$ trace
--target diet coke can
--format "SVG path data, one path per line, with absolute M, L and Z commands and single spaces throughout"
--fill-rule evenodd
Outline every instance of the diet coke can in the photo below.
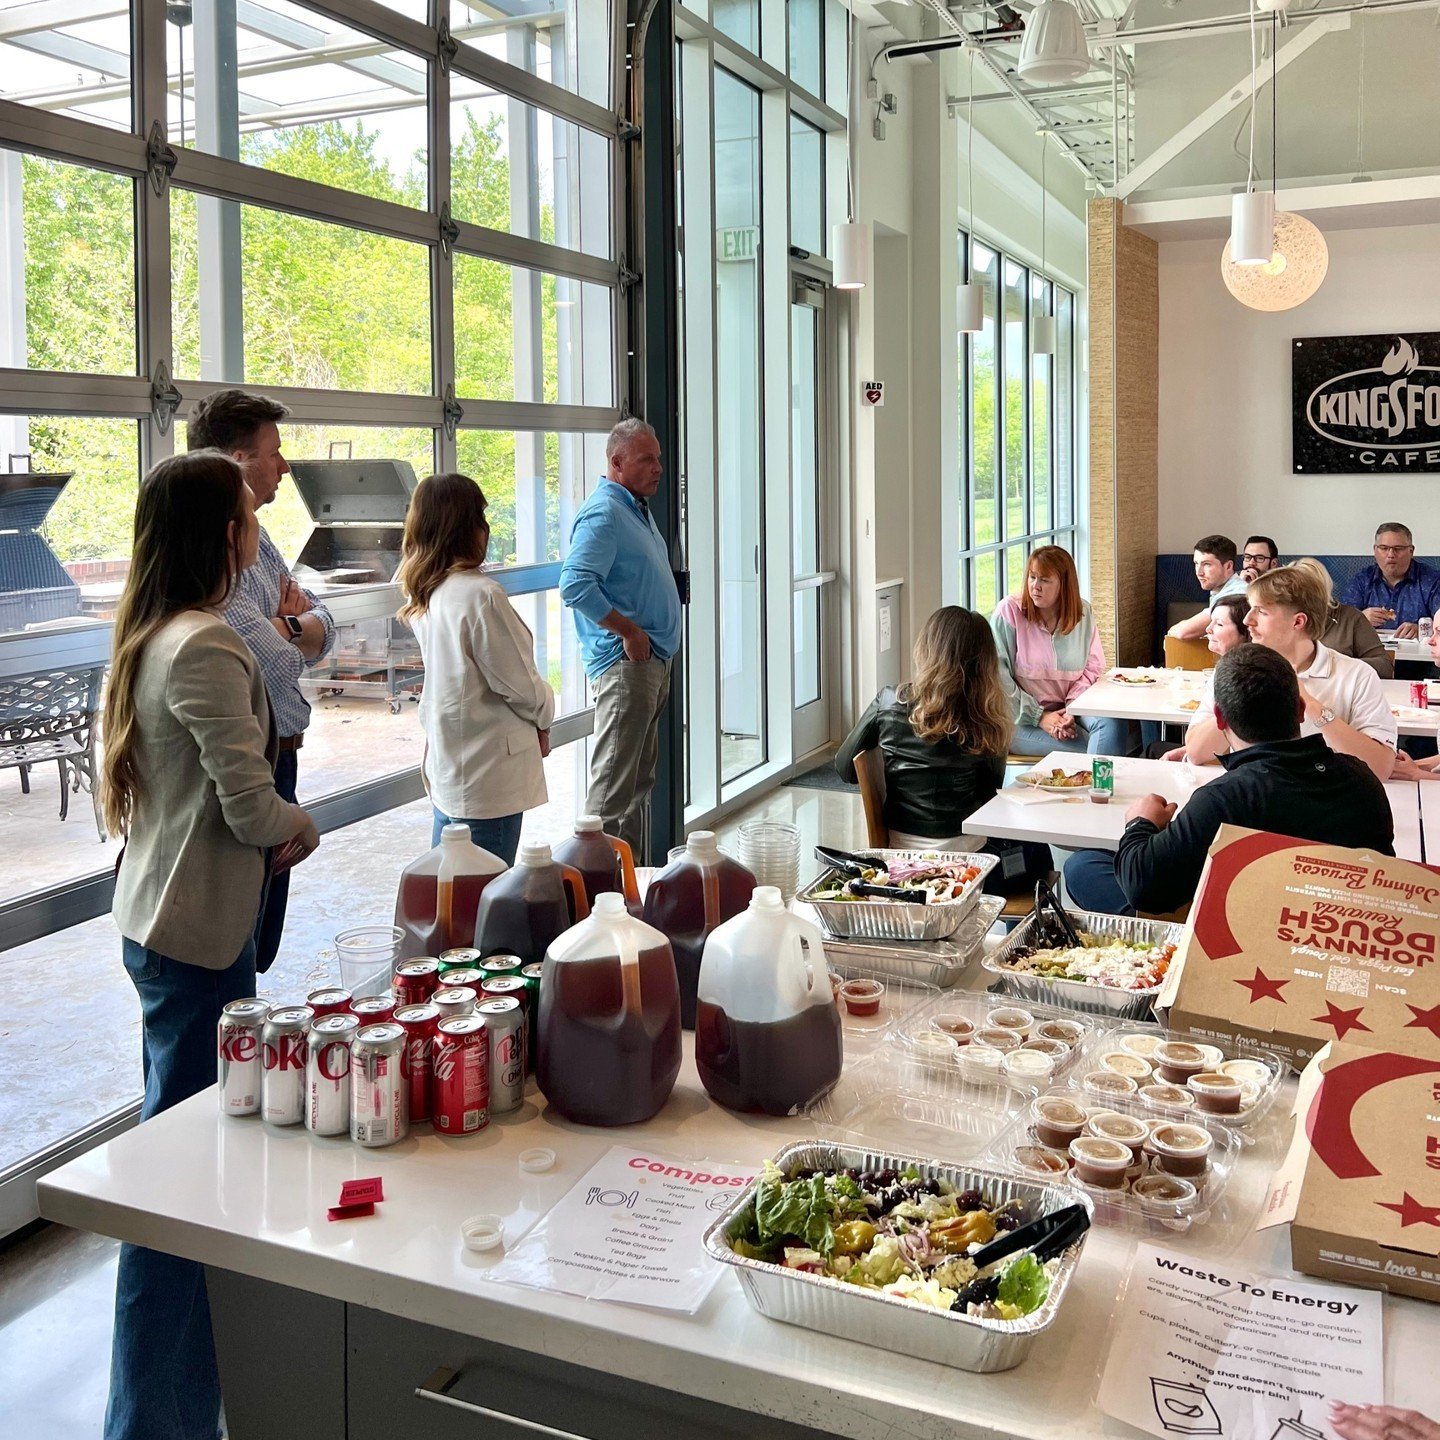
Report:
M 356 999 L 351 1002 L 350 1011 L 358 1020 L 361 1026 L 387 1022 L 393 1018 L 396 1003 L 389 994 L 372 996 Z
M 316 1018 L 310 1025 L 305 1076 L 306 1090 L 305 1124 L 308 1130 L 317 1135 L 338 1135 L 348 1132 L 350 1120 L 350 1101 L 351 1043 L 360 1025 L 353 1015 L 332 1014 Z
M 261 1101 L 261 1052 L 263 1024 L 269 1013 L 268 1003 L 257 998 L 233 1000 L 224 1006 L 217 1028 L 217 1078 L 221 1113 L 227 1115 L 244 1115 L 258 1113 Z
M 523 1000 L 515 997 L 484 1000 L 476 1009 L 476 1015 L 483 1018 L 489 1040 L 489 1108 L 493 1114 L 507 1113 L 523 1105 L 525 1087 L 527 1027 Z
M 397 1009 L 402 1007 L 427 1003 L 439 985 L 439 963 L 434 959 L 422 957 L 399 964 L 393 972 L 392 989 Z
M 1418 639 L 1422 642 L 1430 641 L 1434 633 L 1434 623 L 1432 617 L 1427 616 L 1419 619 L 1417 627 L 1418 633 Z
M 441 952 L 439 958 L 439 970 L 442 975 L 448 975 L 450 971 L 457 969 L 468 969 L 477 967 L 481 959 L 481 951 L 472 947 L 455 947 Z
M 479 992 L 485 977 L 479 968 L 469 967 L 453 969 L 442 973 L 442 988 L 451 988 L 464 987 Z
M 349 1013 L 352 1001 L 351 992 L 340 987 L 330 987 L 311 992 L 306 998 L 306 1003 L 316 1016 L 338 1013 Z
M 284 1126 L 301 1124 L 305 1117 L 305 1078 L 308 1049 L 306 1030 L 314 1014 L 308 1005 L 273 1009 L 264 1024 L 262 1035 L 262 1118 L 271 1124 Z
M 474 988 L 463 986 L 438 989 L 431 997 L 431 1002 L 437 1006 L 442 1018 L 463 1016 L 473 1013 L 478 996 Z
M 513 998 L 521 1002 L 523 1008 L 527 998 L 526 982 L 520 974 L 489 977 L 485 979 L 482 990 L 482 998 L 487 999 Z
M 1427 707 L 1427 686 L 1424 680 L 1410 682 L 1410 702 L 1411 706 L 1422 709 Z
M 428 1004 L 404 1007 L 396 1011 L 395 1020 L 406 1032 L 406 1044 L 402 1064 L 409 1088 L 410 1120 L 414 1123 L 430 1119 L 432 1114 L 433 1064 L 433 1046 L 440 1014 L 436 1005 Z
M 352 1140 L 364 1147 L 380 1147 L 394 1143 L 407 1135 L 409 1127 L 409 1091 L 402 1064 L 406 1038 L 403 1026 L 392 1022 L 359 1028 L 351 1044 L 351 1096 L 350 1129 Z
M 434 1127 L 449 1134 L 473 1133 L 487 1125 L 489 1118 L 490 1063 L 486 1018 L 471 1014 L 441 1019 L 434 1044 Z

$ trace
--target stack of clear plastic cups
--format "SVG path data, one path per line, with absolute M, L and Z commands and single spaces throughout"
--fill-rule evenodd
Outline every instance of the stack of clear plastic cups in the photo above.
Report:
M 799 887 L 799 872 L 801 848 L 800 832 L 797 826 L 785 822 L 757 820 L 745 823 L 739 830 L 738 860 L 755 875 L 757 886 L 773 886 L 779 890 L 786 906 L 792 901 Z
M 341 984 L 356 998 L 380 993 L 390 988 L 393 967 L 399 956 L 404 935 L 401 929 L 392 925 L 381 924 L 354 927 L 340 932 L 335 939 L 335 952 L 338 958 Z

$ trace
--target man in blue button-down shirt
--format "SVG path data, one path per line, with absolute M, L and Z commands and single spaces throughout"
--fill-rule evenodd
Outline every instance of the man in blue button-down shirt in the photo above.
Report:
M 1345 589 L 1340 601 L 1363 611 L 1375 629 L 1394 630 L 1399 639 L 1413 638 L 1418 632 L 1418 620 L 1434 617 L 1440 607 L 1440 573 L 1414 558 L 1413 536 L 1409 528 L 1398 522 L 1385 522 L 1376 532 L 1373 550 L 1376 562 L 1362 570 Z
M 561 576 L 561 599 L 573 610 L 584 663 L 594 696 L 595 726 L 587 811 L 602 818 L 607 832 L 627 841 L 638 860 L 644 860 L 648 841 L 648 810 L 658 760 L 659 724 L 669 696 L 671 665 L 681 640 L 681 604 L 666 545 L 648 510 L 662 478 L 660 447 L 653 427 L 634 418 L 620 421 L 606 441 L 607 476 L 578 510 Z

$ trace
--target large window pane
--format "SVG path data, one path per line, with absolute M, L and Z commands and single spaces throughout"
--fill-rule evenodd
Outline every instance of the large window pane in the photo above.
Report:
M 717 245 L 716 297 L 718 512 L 725 519 L 719 533 L 721 683 L 722 780 L 729 780 L 761 764 L 765 757 L 761 578 L 762 574 L 761 299 L 758 238 L 761 224 L 759 94 L 721 69 L 715 75 L 715 223 L 719 236 L 749 237 L 749 244 Z
M 795 704 L 797 708 L 821 699 L 820 608 L 822 592 L 816 588 L 795 593 L 794 600 L 795 667 Z
M 786 0 L 789 37 L 789 72 L 791 80 L 817 96 L 821 94 L 821 78 L 824 55 L 821 26 L 822 0 Z
M 817 255 L 825 253 L 823 153 L 823 135 L 818 129 L 792 114 L 790 121 L 790 174 L 791 244 Z
M 760 53 L 760 0 L 713 0 L 712 16 L 716 28 L 755 54 Z
M 989 551 L 974 558 L 974 582 L 975 590 L 974 609 L 987 616 L 992 612 L 1003 592 L 998 567 L 1000 551 Z
M 10 101 L 127 131 L 132 127 L 130 18 L 126 5 L 115 0 L 77 0 L 62 7 L 25 0 L 0 0 L 0 95 Z
M 791 306 L 791 469 L 793 574 L 798 577 L 814 574 L 821 568 L 819 521 L 819 453 L 821 433 L 818 374 L 819 311 L 799 304 Z M 820 610 L 821 592 L 813 589 L 797 593 L 794 598 L 795 651 L 794 701 L 797 708 L 821 698 Z
M 170 87 L 168 125 L 171 140 L 201 151 L 415 207 L 427 204 L 428 64 L 418 56 L 388 48 L 365 34 L 285 0 L 235 6 L 228 0 L 192 0 L 191 4 L 167 6 L 167 73 Z
M 611 291 L 605 287 L 458 253 L 454 261 L 454 300 L 457 393 L 466 398 L 609 406 L 614 403 Z
M 848 10 L 841 0 L 825 0 L 824 24 L 825 28 L 825 101 L 843 114 L 848 111 L 847 96 L 847 29 L 850 19 Z
M 1027 271 L 1007 258 L 1004 265 L 1004 457 L 1006 536 L 1012 538 L 1023 535 L 1027 529 L 1025 473 L 1025 397 L 1028 348 L 1026 317 Z
M 243 383 L 399 393 L 429 393 L 431 382 L 429 247 L 311 219 L 176 190 L 171 195 L 172 315 L 176 376 Z
M 613 0 L 568 0 L 562 4 L 536 4 L 532 7 L 498 6 L 491 0 L 451 0 L 451 27 L 455 39 L 603 106 L 609 103 L 611 86 L 611 13 Z M 533 19 L 514 12 L 533 7 Z M 497 13 L 504 18 L 497 25 Z
M 0 345 L 0 366 L 78 372 L 119 374 L 136 372 L 136 319 L 134 181 L 123 176 L 0 149 Z
M 1071 292 L 1058 286 L 1055 290 L 1056 303 L 1055 428 L 1055 504 L 1057 525 L 1069 525 L 1076 519 L 1075 412 L 1075 298 Z
M 1031 358 L 1031 408 L 1032 528 L 1040 531 L 1051 524 L 1051 392 L 1054 359 L 1051 355 L 1034 354 Z M 1051 286 L 1039 277 L 1031 275 L 1032 313 L 1036 315 L 1052 313 Z
M 1016 595 L 1020 593 L 1024 579 L 1025 565 L 1029 547 L 1025 545 L 1014 545 L 1006 550 L 1005 587 L 1007 594 Z
M 970 542 L 975 548 L 991 544 L 999 538 L 997 503 L 998 446 L 997 437 L 997 291 L 998 258 L 995 252 L 976 242 L 973 251 L 973 281 L 983 287 L 983 329 L 971 337 L 972 360 L 970 393 L 973 469 L 971 490 L 974 518 Z

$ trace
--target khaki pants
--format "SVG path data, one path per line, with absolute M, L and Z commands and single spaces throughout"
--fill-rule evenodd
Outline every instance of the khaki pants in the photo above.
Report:
M 595 722 L 587 811 L 602 818 L 605 831 L 628 842 L 638 863 L 644 863 L 648 848 L 649 798 L 655 779 L 658 757 L 659 721 L 669 696 L 671 662 L 653 658 L 639 665 L 622 658 L 593 683 Z

